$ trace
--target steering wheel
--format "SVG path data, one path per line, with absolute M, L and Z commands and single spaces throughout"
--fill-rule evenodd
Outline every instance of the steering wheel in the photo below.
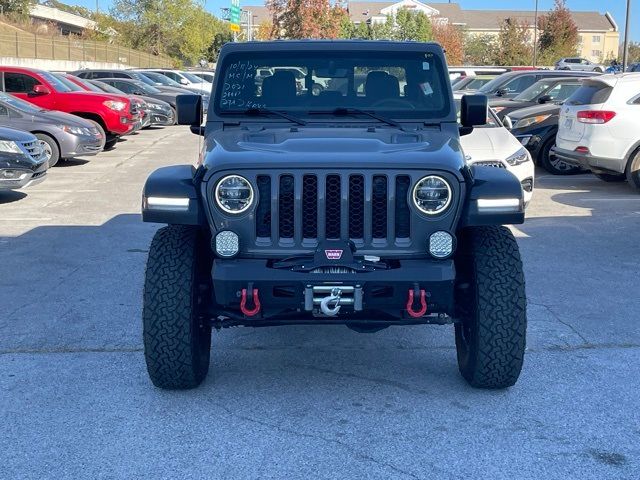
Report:
M 404 107 L 408 107 L 413 110 L 416 108 L 410 101 L 398 98 L 388 98 L 377 101 L 370 106 L 375 107 L 383 107 L 387 106 L 391 107 L 393 106 Z

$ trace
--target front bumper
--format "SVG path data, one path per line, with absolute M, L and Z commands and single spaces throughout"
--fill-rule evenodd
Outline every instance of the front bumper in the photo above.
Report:
M 152 125 L 167 126 L 173 125 L 175 122 L 175 117 L 171 111 L 165 112 L 157 110 L 152 110 L 150 113 L 151 123 Z
M 0 191 L 5 190 L 12 190 L 24 188 L 36 185 L 45 180 L 49 162 L 45 161 L 36 166 L 32 169 L 18 169 L 20 170 L 24 170 L 24 173 L 18 178 L 14 180 L 0 180 Z M 6 170 L 4 168 L 0 168 L 0 179 L 3 170 Z M 15 170 L 15 168 L 5 168 L 7 170 Z
M 625 159 L 618 159 L 594 156 L 590 154 L 582 153 L 563 149 L 556 146 L 552 150 L 557 157 L 569 164 L 580 167 L 586 168 L 595 173 L 612 173 L 617 174 L 624 173 L 625 169 Z
M 395 268 L 375 270 L 364 273 L 344 273 L 340 274 L 300 272 L 287 269 L 272 268 L 268 260 L 240 259 L 225 260 L 217 259 L 213 261 L 212 274 L 214 303 L 235 319 L 246 318 L 246 324 L 266 319 L 273 320 L 294 316 L 299 319 L 324 317 L 318 311 L 311 313 L 305 306 L 305 289 L 316 286 L 357 287 L 362 290 L 362 310 L 358 312 L 347 306 L 331 319 L 339 323 L 343 320 L 346 324 L 351 320 L 377 312 L 379 320 L 380 314 L 391 320 L 411 320 L 421 324 L 426 322 L 410 316 L 407 311 L 408 291 L 416 288 L 425 291 L 427 310 L 426 315 L 439 314 L 453 315 L 455 268 L 453 260 L 402 260 L 394 263 Z M 249 288 L 257 289 L 261 306 L 260 312 L 256 316 L 245 317 L 240 309 L 242 290 Z
M 102 135 L 91 136 L 85 135 L 79 135 L 65 134 L 65 138 L 60 142 L 61 148 L 61 158 L 72 158 L 82 156 L 89 156 L 96 155 L 104 149 L 105 139 Z

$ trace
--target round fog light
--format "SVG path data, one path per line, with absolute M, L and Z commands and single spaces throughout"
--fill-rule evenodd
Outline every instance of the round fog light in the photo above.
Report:
M 239 249 L 239 238 L 237 234 L 231 231 L 220 231 L 215 237 L 215 250 L 217 254 L 221 257 L 229 258 L 234 256 L 238 253 Z
M 453 251 L 453 238 L 451 234 L 445 231 L 439 231 L 432 234 L 429 238 L 429 252 L 433 257 L 438 258 L 445 258 L 451 255 Z

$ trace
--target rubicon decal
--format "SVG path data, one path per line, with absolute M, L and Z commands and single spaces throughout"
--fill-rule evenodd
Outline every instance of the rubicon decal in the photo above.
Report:
M 328 249 L 330 250 L 325 250 L 325 254 L 327 259 L 332 260 L 340 260 L 344 251 L 341 249 Z

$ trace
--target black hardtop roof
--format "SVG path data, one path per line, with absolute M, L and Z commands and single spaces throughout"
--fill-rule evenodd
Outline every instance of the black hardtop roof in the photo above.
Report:
M 275 51 L 289 52 L 294 51 L 325 51 L 328 55 L 331 50 L 338 51 L 369 51 L 380 52 L 409 51 L 422 52 L 429 51 L 434 53 L 443 54 L 442 48 L 438 43 L 430 42 L 397 41 L 379 40 L 317 40 L 283 40 L 267 41 L 233 42 L 226 43 L 221 49 L 220 56 L 236 52 Z

